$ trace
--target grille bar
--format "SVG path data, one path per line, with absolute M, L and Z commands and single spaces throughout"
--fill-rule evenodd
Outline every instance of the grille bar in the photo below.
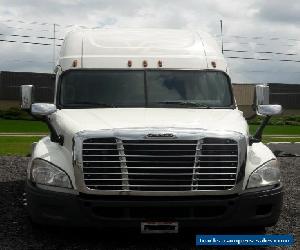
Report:
M 178 163 L 178 161 L 148 161 L 150 160 L 146 161 L 130 161 L 121 159 L 117 161 L 100 161 L 102 162 L 106 162 L 115 163 L 119 162 L 123 163 L 121 162 L 128 163 L 136 163 L 134 162 L 139 163 L 143 162 L 146 163 L 144 162 L 159 163 Z M 95 160 L 96 161 L 85 161 L 83 162 L 90 163 L 95 163 L 100 162 Z M 221 161 L 223 162 L 230 163 L 234 163 L 237 161 Z M 179 163 L 190 163 L 190 161 L 179 161 Z M 201 161 L 204 162 L 220 162 L 218 161 Z M 196 161 L 199 162 L 200 162 L 200 160 Z
M 170 158 L 188 157 L 189 158 L 197 156 L 200 157 L 237 157 L 237 155 L 205 155 L 197 154 L 195 155 L 182 155 L 178 156 L 174 155 L 167 155 L 163 156 L 159 155 L 131 155 L 127 157 L 137 157 L 154 158 L 165 158 L 163 157 Z M 84 155 L 83 153 L 83 156 L 90 157 L 96 157 L 101 156 L 99 157 L 108 156 L 119 156 L 119 154 L 117 155 Z
M 205 143 L 201 145 L 204 146 L 236 146 L 235 142 L 234 144 L 227 143 L 229 144 L 217 144 L 211 143 L 207 144 L 209 143 Z
M 170 167 L 127 167 L 127 169 L 170 169 Z M 201 169 L 220 169 L 218 168 L 223 169 L 236 169 L 236 167 L 201 167 Z M 171 167 L 174 169 L 194 169 L 194 167 Z M 86 167 L 83 169 L 103 169 L 100 167 Z M 106 169 L 119 169 L 119 167 L 103 167 Z
M 233 181 L 236 179 L 197 179 L 197 180 L 201 181 L 199 180 L 206 181 L 225 181 L 223 180 L 229 181 Z M 118 180 L 120 179 L 104 179 L 100 178 L 102 179 L 89 179 L 89 181 L 99 181 L 97 180 L 105 181 Z M 152 181 L 162 181 L 160 180 L 167 181 L 174 181 L 173 179 L 152 179 Z M 137 181 L 147 181 L 150 179 L 134 179 Z M 179 180 L 181 179 L 175 181 L 184 181 L 186 182 L 186 180 Z M 124 180 L 130 181 L 130 179 L 126 179 Z
M 195 146 L 198 144 L 190 143 L 150 143 L 152 144 L 148 143 L 123 143 L 125 147 L 126 146 Z
M 175 185 L 155 185 L 155 187 L 176 187 L 174 188 L 179 187 L 186 187 L 190 188 L 192 186 L 190 185 L 179 185 L 181 184 L 177 185 L 177 184 Z M 225 185 L 221 184 L 223 185 L 196 185 L 194 186 L 203 187 L 213 187 L 218 186 L 222 187 L 225 186 L 229 187 L 233 187 L 235 185 Z M 96 185 L 89 185 L 91 186 L 106 187 L 104 186 L 117 187 L 121 187 L 124 185 L 112 185 L 106 184 L 108 185 L 104 184 L 100 184 Z M 153 187 L 153 185 L 130 185 L 130 187 Z

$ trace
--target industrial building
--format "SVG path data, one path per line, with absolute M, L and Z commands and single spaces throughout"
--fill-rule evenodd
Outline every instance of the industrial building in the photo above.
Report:
M 23 72 L 14 72 L 2 71 L 0 74 L 0 109 L 6 109 L 10 107 L 15 107 L 19 105 L 19 93 L 20 95 L 19 87 L 24 84 L 31 84 L 35 86 L 35 102 L 53 102 L 54 96 L 55 74 Z M 270 103 L 275 104 L 282 104 L 285 114 L 299 114 L 300 106 L 300 84 L 269 83 L 270 89 Z M 244 113 L 246 118 L 254 114 L 252 107 L 254 96 L 255 84 L 233 83 L 233 89 L 236 100 L 239 107 Z
M 20 97 L 20 86 L 26 84 L 31 84 L 35 86 L 35 102 L 53 102 L 54 90 L 55 78 L 55 74 L 40 73 L 22 72 L 18 72 L 0 71 L 0 109 L 4 109 L 6 108 L 18 106 L 18 102 Z

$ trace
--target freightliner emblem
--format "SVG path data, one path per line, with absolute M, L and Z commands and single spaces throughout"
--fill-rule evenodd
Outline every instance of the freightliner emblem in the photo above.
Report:
M 149 138 L 175 138 L 175 135 L 171 133 L 159 133 L 157 134 L 151 133 L 149 134 L 148 134 L 144 137 Z

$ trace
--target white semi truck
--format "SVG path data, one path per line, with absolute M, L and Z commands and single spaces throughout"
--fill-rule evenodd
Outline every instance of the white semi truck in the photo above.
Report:
M 234 98 L 227 64 L 214 39 L 206 33 L 198 31 L 145 29 L 141 30 L 100 29 L 96 30 L 79 30 L 71 32 L 65 37 L 56 68 L 56 81 L 54 104 L 34 102 L 32 85 L 22 85 L 22 108 L 48 125 L 50 133 L 34 145 L 28 170 L 26 189 L 29 214 L 33 222 L 45 224 L 111 227 L 136 227 L 145 233 L 168 232 L 177 232 L 179 227 L 260 227 L 271 226 L 277 222 L 282 204 L 282 187 L 278 162 L 272 152 L 261 142 L 262 132 L 271 116 L 281 113 L 281 105 L 269 105 L 268 87 L 260 84 L 256 88 L 256 113 L 265 117 L 261 125 L 254 135 L 250 135 L 247 123 L 237 106 Z

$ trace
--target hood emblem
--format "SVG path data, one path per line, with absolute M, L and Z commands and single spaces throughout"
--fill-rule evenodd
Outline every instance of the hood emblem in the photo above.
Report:
M 149 133 L 151 134 L 148 134 L 144 137 L 149 138 L 176 138 L 176 136 L 174 134 L 170 133 L 156 133 L 158 134 L 154 133 Z

